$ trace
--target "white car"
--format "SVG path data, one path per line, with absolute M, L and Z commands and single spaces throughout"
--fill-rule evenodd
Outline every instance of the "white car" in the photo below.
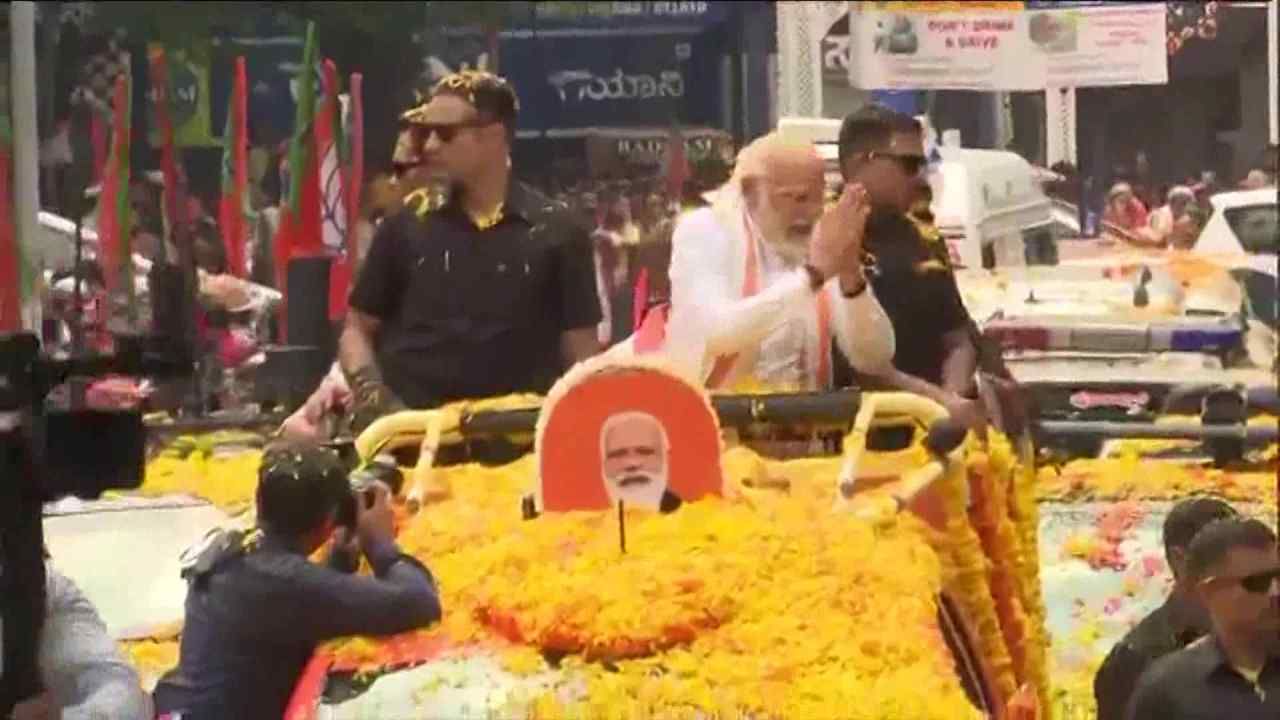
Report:
M 1196 254 L 1225 257 L 1236 278 L 1246 290 L 1249 314 L 1262 320 L 1272 327 L 1276 327 L 1276 286 L 1280 231 L 1275 187 L 1256 190 L 1221 193 L 1211 197 L 1213 211 L 1194 248 Z

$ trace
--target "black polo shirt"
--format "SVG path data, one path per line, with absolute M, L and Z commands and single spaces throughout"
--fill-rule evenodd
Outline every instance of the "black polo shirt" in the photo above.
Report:
M 1275 720 L 1280 717 L 1280 657 L 1272 656 L 1264 667 L 1256 686 L 1247 680 L 1228 663 L 1218 643 L 1210 636 L 1159 660 L 1142 676 L 1128 709 L 1127 720 Z
M 1112 648 L 1095 676 L 1094 691 L 1097 704 L 1097 720 L 1123 720 L 1126 708 L 1143 673 L 1157 660 L 1183 648 L 1207 634 L 1197 613 L 1178 596 L 1172 594 L 1164 604 L 1141 620 Z
M 894 328 L 896 344 L 894 367 L 899 371 L 941 386 L 945 349 L 943 338 L 949 332 L 969 328 L 971 321 L 960 295 L 953 273 L 948 266 L 937 259 L 913 223 L 901 214 L 875 211 L 868 221 L 865 248 L 875 256 L 878 273 L 871 281 L 875 294 Z
M 546 392 L 563 371 L 559 340 L 563 331 L 596 326 L 601 316 L 589 235 L 565 208 L 513 181 L 500 223 L 480 231 L 455 201 L 423 216 L 407 207 L 380 224 L 349 300 L 352 307 L 382 320 L 376 344 L 378 361 L 389 389 L 411 407 L 431 407 L 453 400 L 496 396 L 517 392 Z

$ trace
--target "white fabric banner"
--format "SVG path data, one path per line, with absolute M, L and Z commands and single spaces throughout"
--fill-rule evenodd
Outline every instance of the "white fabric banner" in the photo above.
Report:
M 850 9 L 850 83 L 862 89 L 942 89 L 997 91 L 1135 84 L 1166 84 L 1165 4 L 1121 4 L 1026 11 L 1017 3 L 941 3 L 853 2 Z
M 1167 11 L 1165 3 L 1146 3 L 1048 10 L 1028 13 L 1029 50 L 1043 57 L 1045 62 L 1043 82 L 1037 87 L 1087 87 L 1168 83 L 1168 67 L 1165 32 Z

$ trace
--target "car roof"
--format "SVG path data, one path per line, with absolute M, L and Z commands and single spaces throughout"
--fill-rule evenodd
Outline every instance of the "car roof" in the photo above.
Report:
M 1276 187 L 1269 187 L 1253 190 L 1224 192 L 1216 194 L 1211 197 L 1211 202 L 1215 209 L 1228 209 L 1256 205 L 1277 205 Z

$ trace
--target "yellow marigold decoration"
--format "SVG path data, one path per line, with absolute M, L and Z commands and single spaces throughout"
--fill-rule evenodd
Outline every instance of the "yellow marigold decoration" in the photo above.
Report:
M 126 659 L 138 672 L 144 688 L 152 689 L 163 675 L 177 666 L 179 658 L 179 644 L 177 640 L 142 640 L 119 643 L 120 648 Z
M 262 451 L 244 444 L 235 445 L 227 441 L 227 436 L 212 435 L 180 437 L 158 456 L 147 464 L 144 482 L 137 492 L 146 497 L 185 494 L 204 499 L 233 515 L 242 512 L 251 505 L 256 491 L 257 473 Z
M 1009 468 L 1009 480 L 1007 484 L 1008 509 L 1019 539 L 1018 571 L 1023 598 L 1023 608 L 1027 615 L 1031 632 L 1027 670 L 1028 679 L 1037 688 L 1044 720 L 1051 720 L 1055 715 L 1051 702 L 1052 688 L 1048 663 L 1050 642 L 1047 624 L 1047 612 L 1043 597 L 1040 570 L 1039 529 L 1039 506 L 1035 495 L 1037 475 L 1034 463 L 1034 449 L 1029 438 L 1019 438 L 1016 448 L 992 439 L 992 456 L 996 465 Z
M 1115 458 L 1074 460 L 1059 468 L 1047 467 L 1039 469 L 1038 494 L 1042 500 L 1076 501 L 1087 500 L 1173 500 L 1196 494 L 1213 494 L 1235 502 L 1257 502 L 1274 506 L 1276 502 L 1275 462 L 1271 461 L 1258 468 L 1245 471 L 1222 470 L 1197 464 L 1150 461 L 1134 455 Z
M 532 456 L 500 469 L 468 465 L 442 469 L 455 493 L 416 516 L 401 533 L 401 546 L 430 565 L 440 582 L 446 614 L 442 626 L 417 633 L 421 637 L 443 636 L 458 644 L 494 641 L 483 608 L 517 608 L 523 628 L 535 642 L 554 638 L 556 628 L 572 628 L 575 637 L 593 639 L 596 653 L 605 655 L 619 639 L 654 637 L 709 608 L 719 611 L 719 627 L 703 627 L 660 654 L 616 662 L 616 673 L 572 656 L 562 663 L 585 687 L 586 693 L 551 694 L 531 700 L 525 711 L 535 718 L 680 716 L 681 712 L 757 714 L 763 717 L 822 717 L 835 708 L 859 708 L 865 718 L 977 718 L 961 690 L 936 626 L 936 596 L 941 586 L 941 569 L 921 523 L 907 514 L 875 527 L 831 512 L 832 473 L 797 474 L 793 493 L 760 492 L 757 504 L 712 499 L 687 505 L 673 515 L 636 514 L 628 518 L 628 553 L 619 553 L 615 516 L 573 514 L 522 521 L 517 500 L 535 473 Z M 526 651 L 502 651 L 504 668 L 537 672 L 543 665 Z M 346 658 L 377 655 L 363 640 L 336 644 Z

